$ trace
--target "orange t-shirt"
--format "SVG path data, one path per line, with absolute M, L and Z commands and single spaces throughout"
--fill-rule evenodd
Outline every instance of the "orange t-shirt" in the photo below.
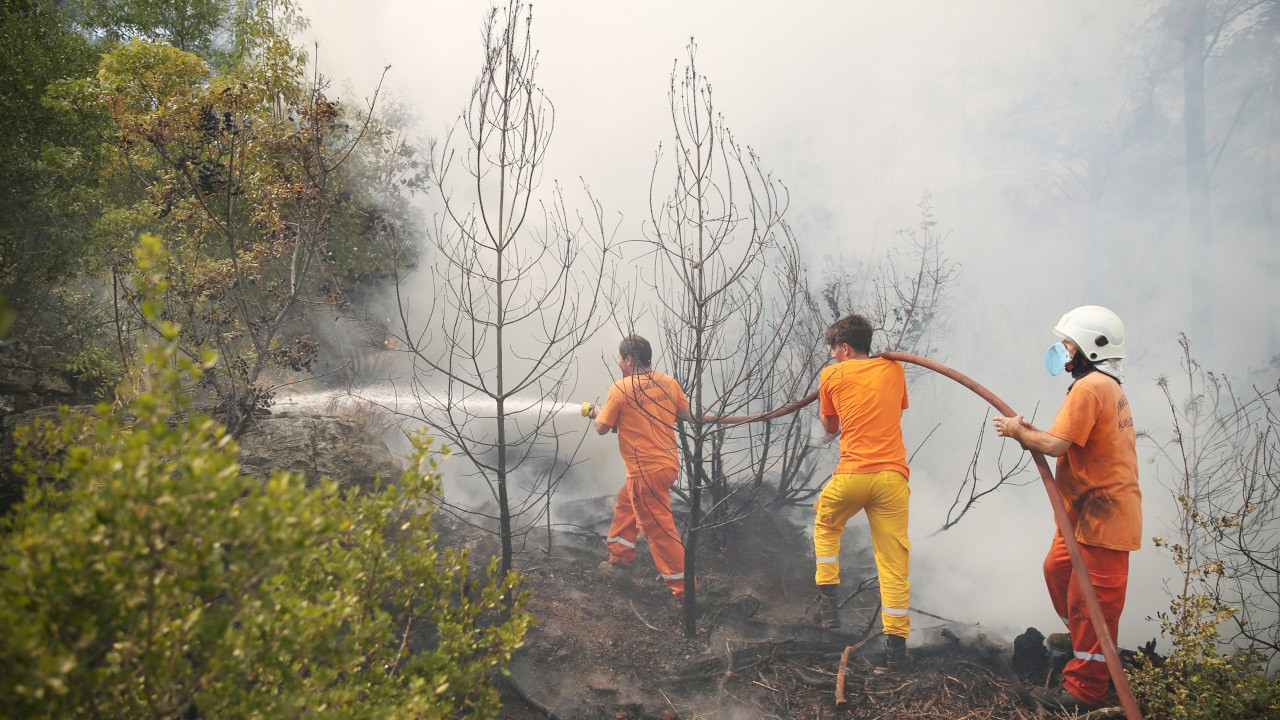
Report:
M 880 358 L 849 359 L 823 368 L 820 375 L 819 399 L 821 415 L 839 417 L 841 435 L 840 439 L 841 457 L 835 473 L 872 473 L 888 470 L 895 470 L 909 477 L 901 426 L 902 411 L 908 407 L 908 401 L 904 369 L 900 363 Z
M 641 477 L 649 472 L 678 469 L 679 465 L 675 431 L 676 413 L 688 410 L 687 396 L 673 377 L 654 371 L 622 377 L 612 385 L 605 402 L 597 416 L 598 421 L 617 428 L 619 447 L 629 477 Z
M 1073 383 L 1048 433 L 1071 443 L 1066 453 L 1058 458 L 1056 480 L 1071 520 L 1075 526 L 1077 540 L 1084 544 L 1124 551 L 1137 550 L 1141 545 L 1142 518 L 1135 430 L 1127 397 L 1117 380 L 1096 370 Z

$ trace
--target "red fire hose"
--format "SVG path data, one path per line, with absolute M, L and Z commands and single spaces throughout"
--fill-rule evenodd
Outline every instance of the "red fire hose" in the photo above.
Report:
M 1094 587 L 1090 581 L 1082 553 L 1066 512 L 1059 489 L 1043 453 L 1029 450 L 1040 474 L 1051 504 L 1058 529 L 1064 539 L 1073 569 L 1083 594 L 1092 624 L 1101 644 L 1107 667 L 1128 720 L 1141 720 L 1142 716 L 1123 670 L 1115 643 L 1108 630 Z M 912 354 L 891 351 L 882 353 L 878 357 L 918 365 L 954 380 L 983 398 L 1005 416 L 1012 417 L 1017 414 L 998 397 L 977 382 L 939 362 Z M 746 415 L 715 417 L 706 416 L 704 420 L 726 424 L 736 424 L 773 419 L 796 411 L 817 399 L 817 391 L 800 400 L 768 412 Z
M 814 391 L 801 399 L 770 411 L 752 414 L 728 416 L 704 416 L 704 421 L 725 425 L 740 424 L 768 420 L 790 414 L 814 402 L 818 396 L 818 392 Z

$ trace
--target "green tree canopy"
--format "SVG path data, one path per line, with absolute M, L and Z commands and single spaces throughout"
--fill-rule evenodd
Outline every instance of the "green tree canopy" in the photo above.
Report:
M 84 188 L 95 175 L 108 125 L 104 112 L 74 113 L 47 98 L 49 87 L 91 77 L 97 64 L 99 51 L 71 27 L 53 0 L 10 0 L 0 5 L 0 127 L 5 128 L 0 134 L 0 289 L 19 309 L 55 281 L 93 264 L 96 256 L 89 242 L 89 229 L 93 216 L 93 201 Z

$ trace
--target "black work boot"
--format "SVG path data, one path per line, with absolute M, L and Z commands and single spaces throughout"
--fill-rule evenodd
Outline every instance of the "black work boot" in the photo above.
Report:
M 838 611 L 837 585 L 819 586 L 819 604 L 816 618 L 819 625 L 825 629 L 836 629 L 841 627 Z
M 898 635 L 886 634 L 885 639 L 886 666 L 891 670 L 900 670 L 906 666 L 909 661 L 909 657 L 906 647 L 906 638 Z
M 1060 653 L 1069 654 L 1073 654 L 1073 649 L 1070 633 L 1052 633 L 1045 638 L 1045 645 L 1051 649 Z

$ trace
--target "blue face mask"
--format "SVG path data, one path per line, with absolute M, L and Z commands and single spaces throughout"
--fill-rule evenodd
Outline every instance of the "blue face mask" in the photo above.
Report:
M 1044 358 L 1045 368 L 1051 376 L 1055 376 L 1061 373 L 1071 359 L 1071 355 L 1066 348 L 1063 343 L 1059 342 L 1050 346 L 1046 351 Z

